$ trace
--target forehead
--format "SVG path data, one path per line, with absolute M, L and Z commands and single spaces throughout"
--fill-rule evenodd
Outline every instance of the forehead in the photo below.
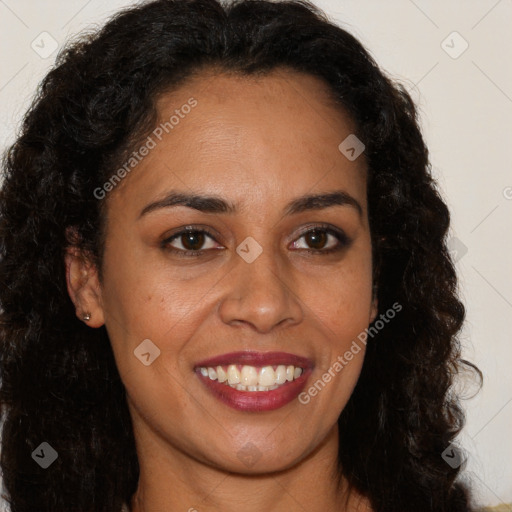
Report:
M 156 103 L 158 117 L 154 129 L 149 135 L 151 149 L 123 181 L 112 196 L 143 209 L 143 203 L 172 188 L 224 196 L 240 204 L 252 197 L 260 202 L 265 198 L 276 203 L 280 197 L 295 197 L 317 187 L 323 190 L 344 187 L 352 195 L 358 195 L 363 203 L 366 195 L 366 168 L 364 156 L 350 162 L 340 151 L 339 144 L 356 130 L 354 123 L 342 108 L 334 104 L 327 85 L 319 79 L 305 74 L 280 69 L 263 76 L 256 77 L 222 73 L 206 72 L 198 74 L 174 91 L 160 95 Z

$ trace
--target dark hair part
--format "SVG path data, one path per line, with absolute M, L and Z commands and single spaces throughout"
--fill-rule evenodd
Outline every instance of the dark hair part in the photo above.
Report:
M 369 498 L 375 512 L 449 512 L 470 510 L 468 491 L 456 479 L 461 468 L 453 468 L 440 456 L 463 427 L 464 415 L 451 384 L 461 367 L 477 368 L 461 359 L 458 337 L 466 312 L 457 295 L 456 273 L 446 245 L 450 216 L 433 180 L 413 101 L 403 86 L 387 78 L 357 39 L 331 22 L 318 8 L 304 1 L 241 0 L 226 6 L 215 0 L 159 0 L 119 12 L 97 33 L 82 36 L 59 53 L 55 67 L 44 78 L 15 143 L 4 153 L 0 214 L 0 338 L 1 404 L 4 420 L 1 468 L 12 512 L 118 511 L 136 490 L 139 468 L 126 398 L 105 328 L 91 329 L 78 320 L 67 292 L 63 254 L 70 244 L 65 228 L 76 226 L 76 246 L 92 257 L 100 270 L 103 248 L 104 204 L 92 192 L 109 178 L 129 149 L 154 127 L 157 95 L 181 86 L 191 75 L 209 67 L 251 76 L 286 67 L 321 78 L 355 121 L 368 164 L 368 200 L 374 262 L 374 279 L 381 314 L 397 303 L 403 307 L 394 320 L 369 340 L 361 377 L 339 420 L 340 438 L 339 466 L 352 487 Z M 44 440 L 58 452 L 58 459 L 45 471 L 30 456 Z

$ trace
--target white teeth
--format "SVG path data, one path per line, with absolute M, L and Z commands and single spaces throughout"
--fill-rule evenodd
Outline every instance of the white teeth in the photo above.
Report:
M 251 366 L 243 366 L 241 372 L 241 383 L 246 386 L 254 386 L 258 384 L 258 374 L 256 368 Z
M 266 366 L 262 368 L 261 368 L 258 379 L 258 384 L 262 386 L 271 386 L 275 384 L 275 373 L 272 367 L 270 366 Z
M 286 367 L 283 365 L 279 365 L 276 370 L 275 376 L 276 380 L 275 379 L 276 384 L 283 384 L 286 380 Z
M 303 369 L 299 367 L 280 365 L 274 366 L 256 367 L 248 365 L 239 366 L 235 364 L 226 366 L 206 367 L 199 368 L 201 375 L 208 378 L 230 386 L 235 389 L 242 391 L 267 391 L 276 389 L 287 382 L 290 382 L 299 377 L 303 374 Z
M 237 368 L 236 365 L 229 365 L 227 373 L 228 379 L 228 383 L 231 385 L 240 383 L 240 373 Z
M 217 374 L 217 378 L 220 383 L 225 382 L 227 379 L 228 378 L 226 373 L 222 367 L 223 366 L 217 366 L 216 370 Z

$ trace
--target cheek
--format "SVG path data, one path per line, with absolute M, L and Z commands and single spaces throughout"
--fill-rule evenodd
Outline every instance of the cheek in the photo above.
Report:
M 305 302 L 316 318 L 324 325 L 329 338 L 335 337 L 337 343 L 343 345 L 347 341 L 355 337 L 368 326 L 371 309 L 372 291 L 371 261 L 363 256 L 358 260 L 354 258 L 350 265 L 341 266 L 336 270 L 329 269 L 320 279 L 306 279 L 302 295 Z
M 129 258 L 123 257 L 120 250 L 121 256 L 116 258 L 114 254 L 105 257 L 104 306 L 106 313 L 106 326 L 120 371 L 122 373 L 138 374 L 144 367 L 134 355 L 144 341 L 149 339 L 158 349 L 153 349 L 158 356 L 157 364 L 151 363 L 151 368 L 161 371 L 178 371 L 179 362 L 188 341 L 197 329 L 206 320 L 210 310 L 208 298 L 205 291 L 213 289 L 218 279 L 212 271 L 201 279 L 191 280 L 180 278 L 180 270 L 159 263 L 153 264 L 136 258 L 136 253 Z M 169 380 L 170 375 L 160 375 L 161 379 Z M 141 386 L 141 382 L 134 382 L 134 387 Z
M 137 249 L 137 242 L 130 243 L 129 239 L 121 240 L 112 236 L 112 240 L 104 256 L 104 271 L 103 304 L 112 323 L 122 323 L 124 331 L 135 337 L 145 337 L 158 326 L 166 327 L 161 322 L 165 320 L 170 325 L 186 312 L 194 301 L 194 292 L 184 287 L 176 286 L 176 270 L 172 273 L 163 266 L 161 262 L 148 259 L 144 251 Z

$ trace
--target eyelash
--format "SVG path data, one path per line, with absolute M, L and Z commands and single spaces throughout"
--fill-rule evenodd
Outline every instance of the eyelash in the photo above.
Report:
M 334 247 L 329 249 L 299 249 L 310 254 L 321 255 L 326 255 L 341 251 L 350 245 L 351 241 L 346 234 L 342 231 L 325 224 L 309 226 L 299 234 L 301 235 L 295 240 L 299 240 L 310 232 L 324 232 L 333 236 L 338 240 L 338 244 Z M 161 248 L 165 250 L 173 253 L 181 257 L 191 257 L 202 256 L 207 251 L 213 249 L 200 250 L 196 251 L 177 249 L 169 246 L 170 243 L 184 235 L 192 233 L 204 233 L 215 241 L 215 234 L 206 228 L 198 228 L 188 227 L 180 231 L 165 239 L 161 243 Z

